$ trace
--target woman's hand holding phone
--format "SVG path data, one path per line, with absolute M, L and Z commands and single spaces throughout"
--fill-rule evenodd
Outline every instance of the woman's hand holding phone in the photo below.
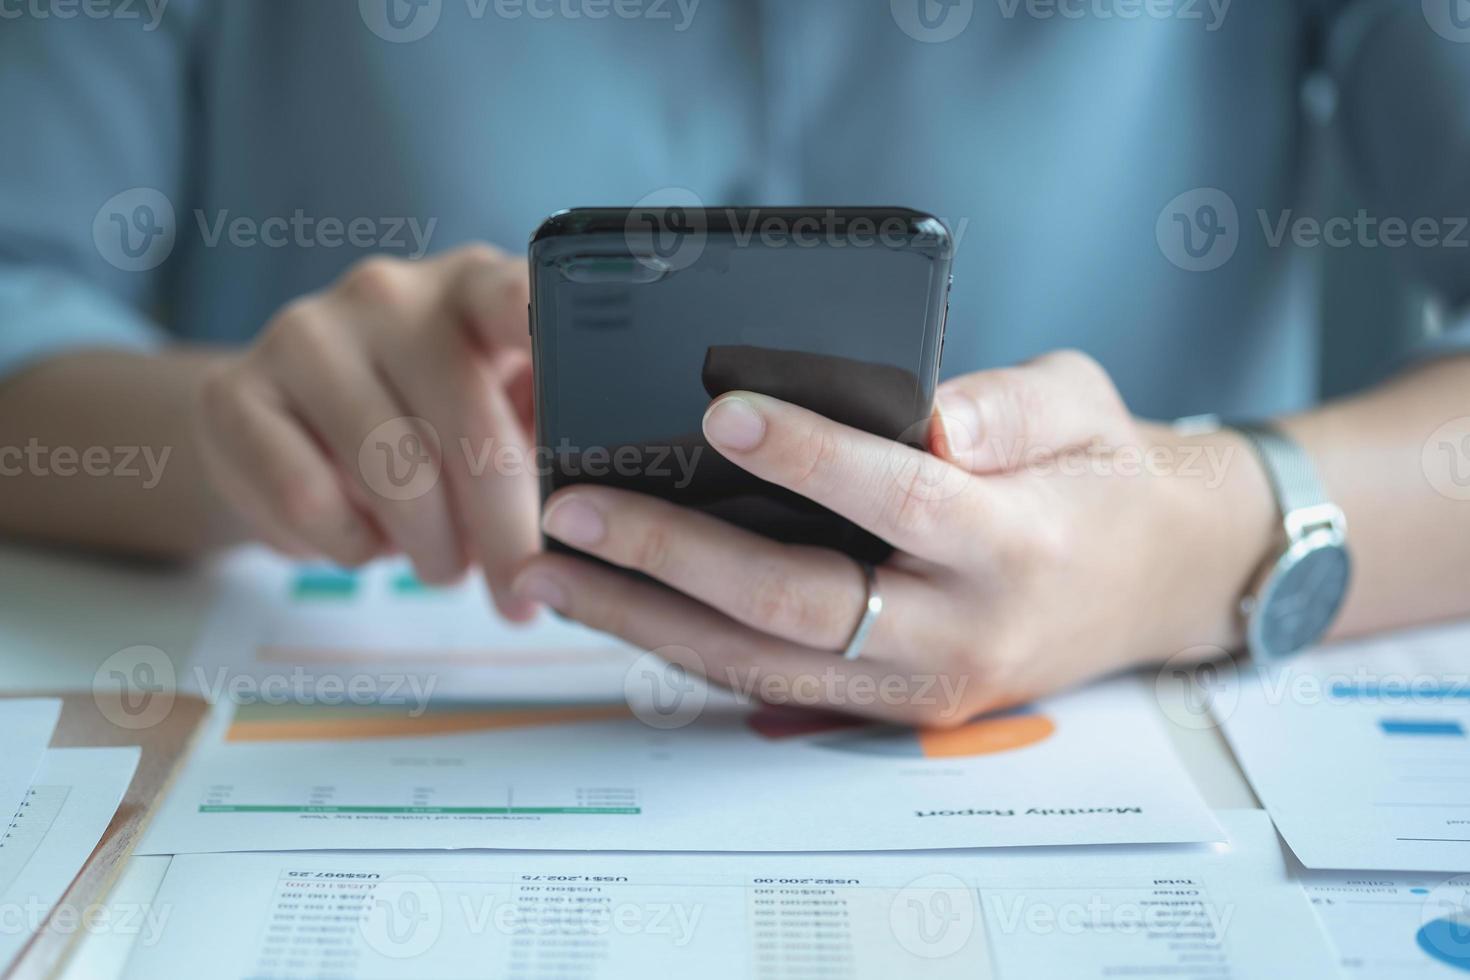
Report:
M 507 449 L 530 456 L 532 400 L 526 263 L 488 246 L 475 244 L 418 263 L 375 257 L 358 264 L 327 290 L 297 300 L 279 311 L 249 350 L 224 362 L 202 386 L 196 418 L 200 448 L 213 486 L 265 540 L 289 554 L 355 565 L 387 552 L 406 552 L 424 581 L 455 580 L 472 560 L 483 567 L 501 613 L 514 620 L 528 619 L 535 608 L 509 593 L 516 566 L 539 548 L 537 487 L 530 467 L 503 468 L 480 465 Z
M 818 502 L 876 534 L 899 549 L 875 574 L 885 604 L 859 660 L 839 659 L 866 602 L 865 575 L 852 559 L 833 550 L 786 545 L 655 498 L 607 487 L 573 486 L 553 494 L 542 518 L 547 535 L 612 564 L 645 573 L 662 587 L 562 553 L 536 556 L 515 580 L 516 594 L 666 656 L 723 684 L 784 701 L 942 727 L 1133 664 L 1238 641 L 1234 603 L 1270 541 L 1270 497 L 1255 466 L 1203 467 L 1200 458 L 1246 459 L 1228 434 L 1189 440 L 1132 419 L 1103 369 L 1084 355 L 1060 351 L 1019 367 L 966 375 L 940 387 L 932 455 L 862 432 L 768 396 L 735 391 L 715 399 L 704 421 L 705 437 L 722 455 L 753 474 Z

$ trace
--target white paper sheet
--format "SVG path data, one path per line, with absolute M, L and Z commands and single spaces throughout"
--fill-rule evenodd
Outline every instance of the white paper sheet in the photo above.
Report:
M 356 571 L 288 563 L 260 549 L 246 548 L 228 558 L 223 576 L 226 588 L 209 617 L 196 652 L 178 679 L 179 686 L 215 701 L 259 697 L 289 697 L 328 703 L 379 698 L 544 698 L 548 670 L 556 670 L 561 680 L 556 696 L 566 699 L 591 699 L 621 690 L 624 675 L 638 653 L 622 642 L 546 613 L 531 625 L 510 625 L 494 613 L 481 576 L 471 575 L 460 586 L 425 588 L 403 560 L 383 560 Z
M 903 849 L 1061 844 L 1192 842 L 1220 839 L 1218 827 L 1173 752 L 1139 683 L 1124 678 L 941 736 L 830 718 L 814 731 L 789 728 L 791 718 L 713 694 L 690 725 L 665 731 L 645 723 L 649 709 L 635 699 L 601 706 L 449 705 L 432 709 L 408 725 L 479 726 L 484 730 L 414 737 L 354 738 L 377 721 L 373 710 L 302 711 L 294 706 L 243 706 L 195 754 L 140 845 L 140 853 L 359 848 L 505 848 L 758 851 Z
M 141 751 L 135 747 L 112 748 L 72 748 L 47 750 L 21 807 L 0 840 L 0 974 L 46 920 L 99 841 L 116 812 L 137 767 Z M 81 910 L 72 910 L 67 922 L 56 922 L 55 928 L 85 928 L 80 919 Z
M 1470 973 L 1470 877 L 1427 874 L 1391 874 L 1368 872 L 1301 871 L 1299 877 L 1340 957 L 1344 975 L 1363 980 L 1450 980 Z
M 58 698 L 0 699 L 0 765 L 0 820 L 8 821 L 21 804 L 49 743 L 60 714 L 61 702 Z
M 1259 977 L 1335 977 L 1334 958 L 1300 888 L 1288 879 L 1276 834 L 1261 811 L 1222 811 L 1233 844 L 1130 848 L 1085 848 L 888 854 L 694 855 L 527 853 L 269 853 L 182 856 L 174 860 L 154 904 L 167 920 L 160 940 L 137 945 L 125 976 L 139 980 L 191 980 L 201 974 L 289 979 L 329 975 L 347 980 L 570 977 L 743 977 L 961 978 L 965 980 L 1163 976 L 1184 980 Z
M 1298 858 L 1309 868 L 1470 872 L 1470 626 L 1454 625 L 1305 653 L 1275 668 L 1244 673 L 1227 685 L 1214 702 L 1227 736 L 1250 782 Z

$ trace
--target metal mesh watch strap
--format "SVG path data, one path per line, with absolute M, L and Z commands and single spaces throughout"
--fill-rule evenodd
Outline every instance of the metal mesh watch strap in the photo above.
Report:
M 1249 441 L 1263 464 L 1277 499 L 1283 518 L 1297 511 L 1320 506 L 1330 502 L 1310 458 L 1303 448 L 1271 426 L 1260 423 L 1230 424 Z

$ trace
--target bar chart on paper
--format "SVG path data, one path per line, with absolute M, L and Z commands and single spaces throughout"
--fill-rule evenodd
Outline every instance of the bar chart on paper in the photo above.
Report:
M 369 683 L 357 702 L 468 698 L 504 700 L 545 696 L 549 671 L 555 671 L 557 696 L 568 701 L 603 700 L 620 692 L 624 675 L 638 653 L 621 642 L 545 613 L 529 625 L 508 624 L 496 614 L 478 575 L 451 587 L 430 587 L 419 580 L 405 561 L 387 559 L 356 569 L 289 563 L 258 549 L 246 549 L 231 558 L 226 570 L 230 585 L 208 619 L 204 636 L 185 676 L 190 687 L 213 701 L 236 697 L 237 690 L 258 694 L 262 685 L 292 679 L 298 685 L 276 699 L 322 704 L 312 694 L 327 685 L 344 691 L 350 683 Z
M 339 815 L 414 818 L 537 815 L 638 815 L 637 789 L 610 781 L 586 785 L 530 776 L 514 783 L 487 779 L 471 759 L 448 751 L 451 741 L 427 743 L 445 751 L 423 754 L 424 738 L 492 732 L 535 738 L 538 729 L 632 717 L 627 703 L 525 703 L 435 702 L 420 706 L 257 704 L 238 705 L 224 734 L 226 744 L 283 744 L 295 751 L 305 743 L 361 748 L 372 739 L 397 750 L 383 758 L 370 757 L 367 765 L 335 765 L 295 784 L 273 780 L 267 792 L 254 780 L 209 782 L 198 807 L 201 814 Z
M 1470 733 L 1470 629 L 1456 626 L 1318 652 L 1276 669 L 1243 675 L 1235 681 L 1238 700 L 1223 726 L 1244 770 L 1293 851 L 1308 868 L 1470 872 Z
M 291 706 L 242 705 L 195 754 L 139 846 L 142 853 L 185 853 L 218 850 L 392 848 L 410 834 L 419 846 L 645 850 L 851 850 L 1092 843 L 1198 842 L 1218 839 L 1219 828 L 1165 741 L 1138 685 L 1127 679 L 1041 702 L 1031 709 L 982 719 L 950 732 L 901 730 L 820 716 L 807 720 L 777 715 L 711 689 L 704 709 L 687 726 L 666 731 L 643 723 L 640 702 L 446 703 L 388 712 L 378 705 L 331 706 L 314 712 Z
M 620 645 L 583 628 L 548 616 L 530 630 L 506 624 L 488 603 L 484 584 L 476 577 L 454 587 L 431 587 L 420 581 L 406 563 L 386 560 L 357 570 L 310 564 L 289 569 L 286 578 L 275 583 L 285 593 L 258 637 L 257 658 L 276 664 L 388 662 L 405 659 L 446 664 L 579 663 L 602 658 Z

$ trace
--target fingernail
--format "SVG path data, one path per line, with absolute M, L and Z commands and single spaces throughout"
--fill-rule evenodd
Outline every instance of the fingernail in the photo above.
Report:
M 496 598 L 496 608 L 505 619 L 513 623 L 521 624 L 530 622 L 534 619 L 539 606 L 538 602 L 528 600 L 515 596 Z
M 543 517 L 543 528 L 547 534 L 575 547 L 585 548 L 594 546 L 603 540 L 607 529 L 603 516 L 596 508 L 577 496 L 571 495 L 557 499 Z
M 936 400 L 936 406 L 941 417 L 945 436 L 950 452 L 957 460 L 968 458 L 977 444 L 979 435 L 979 418 L 973 400 L 953 393 L 940 393 Z
M 753 450 L 762 442 L 767 427 L 762 416 L 748 400 L 737 396 L 726 396 L 716 401 L 706 412 L 703 423 L 703 430 L 708 440 L 717 447 L 742 452 Z
M 524 600 L 545 605 L 558 611 L 565 610 L 568 606 L 566 593 L 560 583 L 543 572 L 527 572 L 513 583 L 512 590 L 516 596 Z

